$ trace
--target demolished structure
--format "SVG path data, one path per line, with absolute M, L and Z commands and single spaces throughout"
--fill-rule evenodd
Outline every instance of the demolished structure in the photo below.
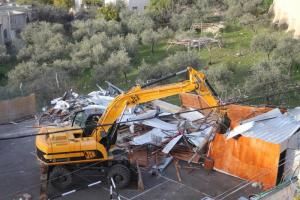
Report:
M 50 103 L 50 108 L 45 107 L 43 108 L 44 112 L 39 116 L 38 123 L 39 125 L 52 124 L 56 124 L 67 125 L 71 123 L 71 120 L 75 113 L 83 109 L 87 110 L 94 109 L 105 110 L 108 105 L 114 98 L 118 94 L 119 94 L 123 91 L 109 82 L 107 82 L 108 87 L 106 90 L 97 85 L 99 91 L 93 91 L 86 95 L 80 95 L 75 92 L 71 89 L 71 90 L 65 92 L 62 97 L 57 97 L 59 98 L 53 99 Z
M 297 175 L 297 166 L 299 166 L 299 158 L 295 155 L 298 148 L 295 144 L 298 140 L 300 127 L 299 116 L 299 108 L 288 110 L 282 110 L 265 107 L 254 107 L 238 105 L 228 105 L 227 110 L 228 116 L 231 121 L 230 131 L 225 134 L 217 133 L 210 145 L 207 153 L 214 161 L 214 169 L 253 182 L 257 182 L 265 189 L 271 188 L 293 174 Z M 198 109 L 204 106 L 200 96 L 189 95 L 185 95 L 184 105 Z M 198 98 L 200 103 L 196 104 Z
M 131 164 L 156 172 L 162 172 L 173 160 L 176 170 L 178 181 L 181 181 L 179 161 L 185 161 L 190 168 L 201 167 L 210 171 L 214 169 L 220 172 L 244 179 L 247 184 L 254 183 L 265 190 L 273 188 L 279 183 L 299 174 L 298 141 L 300 126 L 300 108 L 288 110 L 265 107 L 256 107 L 237 105 L 229 105 L 223 106 L 231 123 L 228 130 L 222 128 L 220 119 L 202 96 L 190 93 L 180 93 L 180 99 L 181 107 L 164 101 L 158 100 L 125 109 L 118 121 L 121 125 L 118 130 L 118 139 L 116 143 L 117 150 L 126 150 Z M 88 102 L 93 102 L 82 105 L 81 109 L 94 108 L 105 110 L 108 104 L 114 97 L 103 90 L 90 93 Z M 55 105 L 63 109 L 70 109 L 67 103 L 57 103 L 65 98 L 54 99 Z M 77 94 L 72 94 L 76 101 L 81 101 Z
M 169 41 L 168 44 L 169 44 L 168 49 L 173 46 L 176 45 L 184 46 L 185 47 L 189 49 L 190 48 L 198 48 L 199 50 L 203 48 L 210 48 L 213 46 L 218 46 L 220 49 L 222 46 L 221 41 L 213 38 L 206 37 L 202 37 L 200 38 L 196 38 L 192 39 L 188 38 L 184 39 Z

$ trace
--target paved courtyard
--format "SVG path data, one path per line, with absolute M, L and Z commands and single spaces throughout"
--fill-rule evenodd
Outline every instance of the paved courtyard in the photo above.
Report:
M 203 169 L 190 170 L 182 169 L 180 171 L 183 182 L 178 182 L 174 165 L 171 163 L 167 169 L 160 175 L 154 176 L 146 170 L 142 171 L 145 190 L 141 191 L 137 189 L 137 184 L 134 180 L 129 187 L 120 191 L 121 198 L 127 200 L 179 200 L 184 199 L 195 200 L 199 200 L 205 197 L 210 197 L 218 199 L 237 199 L 241 196 L 248 196 L 259 190 L 249 186 L 230 194 L 235 189 L 239 186 L 243 185 L 246 181 L 233 177 L 214 171 L 209 173 Z M 40 184 L 39 175 L 40 171 L 38 162 L 35 156 L 35 150 L 34 137 L 29 137 L 15 140 L 0 141 L 0 200 L 8 200 L 16 198 L 20 194 L 29 193 L 33 199 L 39 199 Z M 58 191 L 49 186 L 49 198 L 70 190 L 80 188 L 96 181 L 103 180 L 101 184 L 57 199 L 80 200 L 84 199 L 89 200 L 109 199 L 109 186 L 103 182 L 106 180 L 96 172 L 87 170 L 77 172 L 73 174 L 74 179 L 74 184 L 65 191 Z M 37 129 L 31 128 L 34 123 L 33 119 L 18 124 L 0 125 L 0 137 L 12 136 L 37 133 Z

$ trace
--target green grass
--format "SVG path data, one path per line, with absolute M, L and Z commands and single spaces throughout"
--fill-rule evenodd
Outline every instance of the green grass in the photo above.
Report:
M 223 63 L 230 62 L 237 63 L 241 67 L 248 67 L 252 65 L 258 61 L 266 58 L 266 54 L 261 52 L 256 53 L 256 52 L 251 51 L 250 47 L 252 38 L 255 34 L 250 28 L 246 27 L 240 28 L 239 26 L 232 31 L 223 33 L 222 38 L 223 44 L 223 48 L 215 47 L 211 50 L 212 61 L 212 65 L 218 65 Z M 208 64 L 209 58 L 209 53 L 207 49 L 200 50 L 200 57 L 204 60 L 206 64 Z M 260 33 L 266 31 L 263 29 L 259 30 Z
M 237 84 L 243 79 L 251 66 L 255 65 L 257 63 L 267 59 L 266 53 L 262 52 L 253 52 L 250 47 L 252 38 L 258 34 L 265 33 L 272 34 L 278 40 L 287 34 L 283 31 L 277 31 L 269 27 L 256 27 L 256 33 L 249 27 L 242 27 L 234 24 L 227 27 L 222 34 L 223 48 L 215 47 L 211 49 L 212 64 L 208 67 L 216 67 L 222 64 L 229 63 L 234 63 L 237 67 L 235 76 Z M 134 86 L 137 78 L 138 78 L 138 67 L 142 64 L 143 60 L 150 65 L 155 66 L 159 62 L 178 51 L 183 51 L 188 50 L 184 47 L 176 46 L 169 47 L 166 40 L 155 45 L 153 54 L 151 51 L 151 47 L 148 45 L 140 45 L 135 56 L 131 61 L 131 70 L 127 73 L 128 81 L 126 84 L 122 76 L 119 82 L 113 82 L 122 89 L 127 90 Z M 97 88 L 92 79 L 91 70 L 86 70 L 78 77 L 70 77 L 75 81 L 78 92 L 86 93 Z M 17 63 L 11 63 L 3 65 L 0 64 L 0 85 L 4 85 L 7 81 L 5 77 L 10 69 Z M 199 51 L 199 57 L 204 66 L 208 66 L 210 54 L 208 50 L 204 48 Z M 300 80 L 300 71 L 294 75 L 296 80 Z
M 180 47 L 176 47 L 168 48 L 168 46 L 167 41 L 164 41 L 160 43 L 156 45 L 155 45 L 153 54 L 151 51 L 151 47 L 147 45 L 142 45 L 138 50 L 137 56 L 132 60 L 133 67 L 137 67 L 141 64 L 143 60 L 147 63 L 155 65 L 157 63 L 170 55 L 175 53 L 177 51 L 181 50 L 185 50 L 185 48 Z
M 249 27 L 241 27 L 237 25 L 232 25 L 222 34 L 223 48 L 216 47 L 212 48 L 211 52 L 212 58 L 212 64 L 208 67 L 216 67 L 222 64 L 229 63 L 227 62 L 235 63 L 237 67 L 235 75 L 236 79 L 236 83 L 239 83 L 245 76 L 248 72 L 251 66 L 255 65 L 263 60 L 267 60 L 267 54 L 263 52 L 255 52 L 251 50 L 251 40 L 255 35 L 264 33 L 271 34 L 275 39 L 279 39 L 285 36 L 287 34 L 283 31 L 275 31 L 270 27 L 258 27 L 255 32 Z M 163 41 L 155 46 L 154 53 L 151 53 L 151 49 L 150 46 L 143 45 L 139 47 L 138 52 L 136 57 L 132 59 L 132 70 L 128 73 L 128 77 L 129 81 L 125 85 L 123 81 L 118 84 L 117 85 L 121 88 L 126 90 L 130 88 L 135 85 L 135 82 L 138 76 L 138 66 L 140 66 L 143 60 L 147 63 L 152 65 L 156 65 L 160 61 L 177 51 L 183 51 L 187 49 L 184 47 L 176 46 L 168 47 L 167 41 Z M 208 66 L 209 58 L 209 52 L 206 48 L 199 50 L 199 56 L 205 66 Z M 300 72 L 295 74 L 295 78 L 300 81 Z M 239 53 L 241 55 L 236 55 Z M 199 33 L 199 37 L 201 36 Z

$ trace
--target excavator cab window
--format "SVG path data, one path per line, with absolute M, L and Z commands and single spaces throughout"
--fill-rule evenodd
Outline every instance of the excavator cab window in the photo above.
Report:
M 98 121 L 102 114 L 103 113 L 95 113 L 91 114 L 87 112 L 84 111 L 80 111 L 76 113 L 73 119 L 72 127 L 73 126 L 78 126 L 82 128 L 83 128 L 83 136 L 86 137 L 87 137 L 91 135 L 93 131 L 97 126 Z
M 93 114 L 93 115 L 88 116 L 86 121 L 85 124 L 84 130 L 83 133 L 84 136 L 90 136 L 95 128 L 97 127 L 97 124 L 101 115 L 97 114 Z
M 79 111 L 81 112 L 77 112 L 74 117 L 73 120 L 72 126 L 75 126 L 76 125 L 83 128 L 86 116 L 85 118 L 85 114 L 84 111 Z

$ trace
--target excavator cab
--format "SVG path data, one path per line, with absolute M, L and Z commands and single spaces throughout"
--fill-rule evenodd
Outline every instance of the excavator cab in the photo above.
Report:
M 75 114 L 72 121 L 72 127 L 79 127 L 83 129 L 83 133 L 82 136 L 84 137 L 90 137 L 93 131 L 97 126 L 97 124 L 104 111 L 104 109 L 98 109 L 94 107 L 87 107 L 83 109 L 75 113 Z

